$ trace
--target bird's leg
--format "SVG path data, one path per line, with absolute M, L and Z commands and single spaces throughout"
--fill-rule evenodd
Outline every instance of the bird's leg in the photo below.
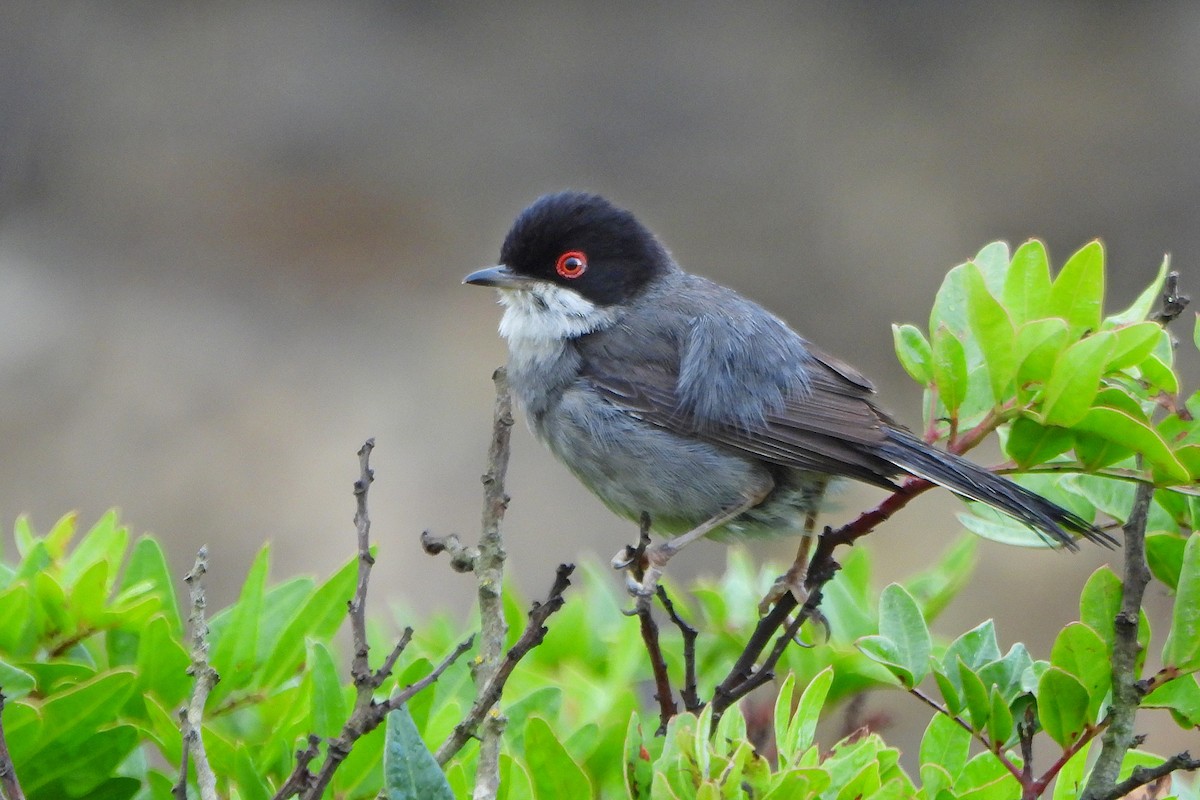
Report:
M 804 529 L 794 561 L 785 574 L 779 577 L 758 606 L 760 615 L 764 615 L 785 593 L 790 592 L 796 598 L 798 607 L 803 606 L 808 596 L 805 584 L 807 576 L 808 561 L 813 541 L 816 522 L 816 511 L 807 513 Z
M 739 516 L 763 501 L 770 491 L 770 487 L 746 498 L 743 502 L 718 514 L 710 519 L 683 534 L 645 549 L 644 555 L 646 562 L 645 571 L 640 584 L 631 575 L 627 575 L 627 587 L 632 594 L 641 597 L 649 597 L 654 595 L 662 570 L 671 558 L 686 546 Z

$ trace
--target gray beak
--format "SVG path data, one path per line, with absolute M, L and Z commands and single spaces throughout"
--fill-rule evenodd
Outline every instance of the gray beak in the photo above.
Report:
M 506 265 L 498 265 L 476 271 L 466 276 L 463 281 L 464 284 L 492 287 L 500 289 L 516 289 L 527 285 L 533 280 L 513 272 Z

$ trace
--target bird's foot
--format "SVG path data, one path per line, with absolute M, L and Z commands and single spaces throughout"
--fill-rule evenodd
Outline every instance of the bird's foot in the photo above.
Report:
M 790 594 L 795 598 L 797 607 L 803 607 L 808 598 L 809 594 L 805 584 L 806 575 L 804 570 L 798 569 L 794 563 L 787 573 L 778 577 L 761 601 L 758 608 L 760 616 L 765 616 L 776 603 L 786 595 Z

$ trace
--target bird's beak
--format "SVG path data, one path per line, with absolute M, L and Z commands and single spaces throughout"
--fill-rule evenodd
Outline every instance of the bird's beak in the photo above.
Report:
M 511 271 L 507 266 L 502 264 L 476 271 L 466 276 L 463 281 L 464 284 L 492 287 L 499 289 L 514 289 L 521 288 L 529 284 L 532 279 Z

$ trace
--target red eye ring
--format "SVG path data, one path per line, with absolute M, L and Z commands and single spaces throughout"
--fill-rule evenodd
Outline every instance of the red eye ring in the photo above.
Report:
M 556 265 L 556 271 L 560 276 L 570 279 L 576 279 L 583 275 L 587 268 L 587 256 L 581 251 L 568 251 L 559 256 Z

